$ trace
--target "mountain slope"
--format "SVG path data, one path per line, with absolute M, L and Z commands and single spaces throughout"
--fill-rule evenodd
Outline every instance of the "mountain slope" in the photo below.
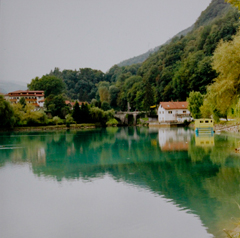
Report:
M 207 8 L 207 9 L 203 11 L 197 21 L 193 25 L 177 34 L 165 43 L 152 49 L 145 53 L 123 61 L 118 64 L 116 64 L 120 67 L 139 63 L 143 63 L 150 55 L 156 52 L 163 46 L 170 43 L 172 39 L 176 37 L 185 36 L 190 32 L 193 32 L 191 31 L 198 28 L 198 27 L 206 25 L 211 23 L 211 21 L 224 15 L 231 7 L 230 5 L 224 2 L 224 0 L 213 0 Z
M 193 24 L 192 26 L 191 26 L 175 35 L 175 36 L 166 42 L 162 45 L 158 46 L 153 49 L 150 50 L 145 53 L 142 54 L 123 61 L 116 65 L 120 66 L 118 67 L 126 66 L 134 64 L 142 63 L 143 62 L 153 53 L 157 52 L 161 46 L 162 46 L 169 43 L 173 38 L 177 37 L 184 36 L 188 33 L 193 30 L 194 26 Z

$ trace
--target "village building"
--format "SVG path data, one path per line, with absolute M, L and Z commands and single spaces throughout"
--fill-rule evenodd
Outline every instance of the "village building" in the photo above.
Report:
M 19 103 L 19 102 L 22 97 L 25 98 L 26 103 L 30 103 L 34 105 L 36 107 L 43 108 L 44 104 L 44 91 L 39 91 L 19 90 L 17 91 L 11 92 L 5 95 L 5 99 L 11 102 L 11 104 L 14 104 Z
M 158 120 L 160 123 L 167 122 L 179 122 L 181 123 L 185 121 L 185 120 L 190 121 L 191 121 L 191 115 L 189 110 L 188 109 L 188 102 L 160 102 L 158 109 Z

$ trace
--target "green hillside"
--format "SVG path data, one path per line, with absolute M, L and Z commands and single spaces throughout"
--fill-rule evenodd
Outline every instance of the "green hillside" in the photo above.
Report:
M 141 63 L 145 61 L 150 55 L 158 51 L 160 47 L 170 43 L 173 38 L 178 37 L 185 36 L 194 29 L 196 29 L 201 26 L 209 24 L 213 20 L 222 16 L 229 10 L 230 6 L 230 5 L 221 0 L 215 0 L 210 3 L 210 4 L 208 8 L 204 11 L 203 11 L 198 19 L 195 24 L 184 30 L 175 35 L 174 37 L 166 42 L 162 45 L 156 47 L 143 54 L 131 58 L 123 61 L 118 64 L 117 65 L 121 67 L 124 66 Z
M 132 65 L 133 64 L 143 63 L 150 55 L 158 51 L 160 47 L 167 44 L 171 42 L 171 39 L 170 39 L 162 45 L 158 46 L 153 49 L 150 50 L 145 53 L 142 54 L 123 61 L 116 65 L 120 66 L 119 67 Z M 172 38 L 177 37 L 184 36 L 188 33 L 193 30 L 194 26 L 194 24 L 186 29 L 180 32 Z
M 231 40 L 236 33 L 240 25 L 239 20 L 239 14 L 236 8 L 232 7 L 223 0 L 213 0 L 208 7 L 200 16 L 188 33 L 184 32 L 175 37 L 168 43 L 162 46 L 155 52 L 151 52 L 148 57 L 143 63 L 133 64 L 125 66 L 114 65 L 105 75 L 102 71 L 92 69 L 66 70 L 61 71 L 57 68 L 49 74 L 54 75 L 63 80 L 66 85 L 66 95 L 70 98 L 89 102 L 93 99 L 103 102 L 109 103 L 112 108 L 117 109 L 126 110 L 128 101 L 133 110 L 144 110 L 161 101 L 178 100 L 186 100 L 191 91 L 199 91 L 204 95 L 206 92 L 206 88 L 217 76 L 216 72 L 212 69 L 212 55 L 220 40 L 227 41 Z

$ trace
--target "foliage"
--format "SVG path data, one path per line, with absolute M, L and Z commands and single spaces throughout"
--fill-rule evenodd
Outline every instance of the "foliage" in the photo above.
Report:
M 79 105 L 80 104 L 76 101 L 73 108 L 72 116 L 74 120 L 78 123 L 82 122 L 81 121 L 81 111 Z
M 61 94 L 56 96 L 52 94 L 45 99 L 45 106 L 49 112 L 50 112 L 53 117 L 55 116 L 59 116 L 60 118 L 64 119 L 67 114 L 69 113 L 69 109 L 67 105 L 65 103 L 65 96 Z
M 60 94 L 64 92 L 66 86 L 62 79 L 55 77 L 57 76 L 51 75 L 47 75 L 40 78 L 36 77 L 34 80 L 33 78 L 30 84 L 28 84 L 28 88 L 31 90 L 44 90 L 45 97 L 47 97 L 50 95 L 56 95 Z
M 31 104 L 26 104 L 26 106 L 25 107 L 19 103 L 17 104 L 13 104 L 13 108 L 14 114 L 16 120 L 15 125 L 18 126 L 29 126 L 44 125 L 48 123 L 47 117 L 44 111 L 36 111 L 35 106 Z
M 111 126 L 115 126 L 119 123 L 118 122 L 115 118 L 113 118 L 109 119 L 106 123 L 106 125 Z
M 238 8 L 239 11 L 240 9 L 240 0 L 226 0 L 226 2 L 227 2 Z
M 190 92 L 188 100 L 187 98 L 188 104 L 188 108 L 191 113 L 191 114 L 194 119 L 197 119 L 201 118 L 202 115 L 201 114 L 200 108 L 203 104 L 203 96 L 200 92 L 196 92 L 192 91 L 193 92 Z
M 101 102 L 106 101 L 104 102 L 109 102 L 110 100 L 109 86 L 109 82 L 103 81 L 98 84 L 98 89 L 100 100 Z
M 68 113 L 65 117 L 66 125 L 69 127 L 71 123 L 73 123 L 74 122 L 73 117 L 69 114 Z
M 104 101 L 103 101 L 101 106 L 102 110 L 106 111 L 111 109 L 110 104 L 108 102 Z
M 66 93 L 68 97 L 73 99 L 77 99 L 81 101 L 86 101 L 90 102 L 93 97 L 94 99 L 97 92 L 97 86 L 96 86 L 100 81 L 104 81 L 104 75 L 102 71 L 88 68 L 81 68 L 78 70 L 66 70 L 60 71 L 59 68 L 56 68 L 52 71 L 51 71 L 49 75 L 52 75 L 57 77 L 63 80 L 63 81 L 66 85 Z
M 19 102 L 23 107 L 23 109 L 26 105 L 26 102 L 25 97 L 21 97 L 19 101 Z
M 149 81 L 148 80 L 145 84 L 144 99 L 143 105 L 144 103 L 144 108 L 146 111 L 150 111 L 150 106 L 154 105 L 155 103 L 155 101 L 152 87 Z
M 55 125 L 61 124 L 62 122 L 61 118 L 57 117 L 59 116 L 54 116 L 52 120 L 53 121 Z
M 0 95 L 0 127 L 12 128 L 13 127 L 15 122 L 14 111 L 12 107 L 9 102 L 4 99 L 2 95 Z
M 226 118 L 229 108 L 238 101 L 240 90 L 240 75 L 239 71 L 240 65 L 240 31 L 233 39 L 232 41 L 226 42 L 221 41 L 214 54 L 213 59 L 213 68 L 218 72 L 218 76 L 215 81 L 212 85 L 208 86 L 208 90 L 206 98 L 211 106 L 213 113 L 217 117 L 224 115 Z
M 115 113 L 113 109 L 107 111 L 103 111 L 103 110 L 97 107 L 94 107 L 90 108 L 90 114 L 93 122 L 99 122 L 103 124 L 104 124 L 109 120 L 113 118 L 114 114 Z

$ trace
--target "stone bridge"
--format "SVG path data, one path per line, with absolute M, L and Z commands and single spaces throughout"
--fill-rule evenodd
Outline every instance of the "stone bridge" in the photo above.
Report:
M 129 123 L 129 116 L 132 115 L 133 117 L 133 125 L 136 125 L 137 123 L 137 116 L 141 114 L 145 114 L 146 117 L 147 113 L 148 112 L 143 111 L 139 111 L 129 112 L 130 111 L 125 112 L 119 111 L 120 112 L 116 112 L 114 116 L 115 118 L 120 120 L 123 125 L 126 124 L 124 125 L 128 125 Z

